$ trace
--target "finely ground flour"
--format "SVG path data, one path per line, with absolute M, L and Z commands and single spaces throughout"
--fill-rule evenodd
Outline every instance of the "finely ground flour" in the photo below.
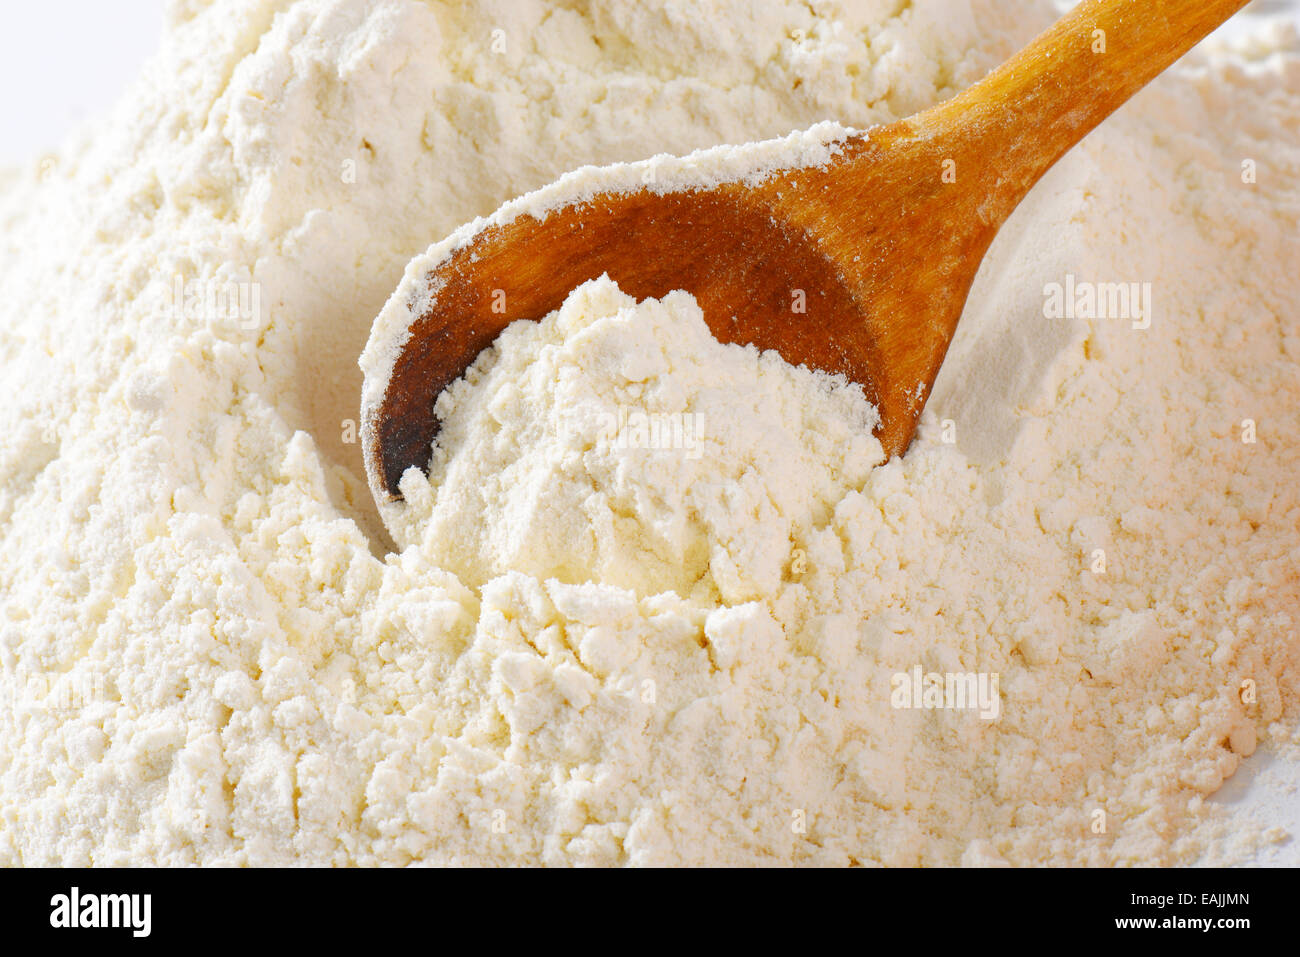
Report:
M 0 863 L 1169 863 L 1228 858 L 1283 833 L 1226 816 L 1204 801 L 1262 741 L 1283 748 L 1295 734 L 1300 573 L 1300 270 L 1300 43 L 1292 26 L 1195 53 L 1136 99 L 1047 175 L 1000 235 L 978 280 L 913 450 L 884 465 L 869 429 L 875 413 L 854 387 L 711 338 L 688 293 L 637 304 L 606 279 L 581 287 L 545 322 L 512 326 L 440 403 L 445 423 L 429 479 L 407 472 L 407 504 L 378 515 L 364 483 L 358 441 L 359 353 L 409 260 L 463 223 L 574 168 L 775 137 L 828 119 L 857 127 L 907 114 L 963 89 L 1053 18 L 1043 2 L 428 3 L 411 0 L 178 0 L 162 50 L 115 112 L 76 143 L 0 180 L 0 364 L 0 812 Z M 896 706 L 897 675 L 997 674 L 997 712 Z M 1073 292 L 1115 282 L 1150 283 L 1147 315 L 1093 316 Z M 1080 308 L 1049 319 L 1050 290 L 1068 285 Z M 383 370 L 382 316 L 366 371 Z

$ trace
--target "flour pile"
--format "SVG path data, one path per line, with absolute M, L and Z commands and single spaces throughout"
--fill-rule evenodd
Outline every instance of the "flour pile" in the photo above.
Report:
M 910 113 L 959 91 L 1029 39 L 1055 12 L 1037 0 L 887 3 L 418 2 L 414 0 L 177 0 L 162 51 L 121 106 L 82 140 L 0 180 L 0 369 L 0 763 L 0 864 L 244 863 L 1174 863 L 1226 856 L 1282 834 L 1226 819 L 1205 800 L 1263 740 L 1282 747 L 1296 735 L 1300 601 L 1300 278 L 1293 266 L 1300 200 L 1300 39 L 1289 25 L 1192 54 L 1052 170 L 994 243 L 911 452 L 881 465 L 872 410 L 856 387 L 711 338 L 689 294 L 636 303 L 607 279 L 582 286 L 545 322 L 514 325 L 439 402 L 445 424 L 429 480 L 408 471 L 403 509 L 386 515 L 396 554 L 365 487 L 357 438 L 358 354 L 408 262 L 438 237 L 571 169 L 773 137 L 829 120 L 860 127 Z M 892 705 L 900 673 L 998 674 L 1000 712 Z M 1045 318 L 1045 289 L 1150 282 L 1150 328 L 1122 316 Z

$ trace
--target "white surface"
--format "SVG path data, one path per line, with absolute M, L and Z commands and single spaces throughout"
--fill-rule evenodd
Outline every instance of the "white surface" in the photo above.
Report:
M 1270 748 L 1262 748 L 1241 764 L 1236 774 L 1212 797 L 1212 801 L 1230 809 L 1251 822 L 1266 826 L 1280 826 L 1294 836 L 1282 844 L 1267 847 L 1260 851 L 1254 860 L 1262 865 L 1300 866 L 1300 762 L 1278 758 Z
M 0 34 L 0 113 L 0 164 L 15 165 L 56 147 L 79 122 L 108 108 L 132 80 L 141 62 L 158 46 L 165 0 L 40 0 L 36 2 L 9 0 L 4 5 L 5 28 Z

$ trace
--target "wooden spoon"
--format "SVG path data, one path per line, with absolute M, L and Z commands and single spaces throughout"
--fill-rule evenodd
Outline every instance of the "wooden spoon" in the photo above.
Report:
M 370 388 L 363 412 L 363 451 L 372 491 L 380 505 L 400 499 L 399 479 L 411 465 L 427 472 L 439 424 L 434 401 L 513 320 L 548 315 L 577 285 L 606 273 L 635 298 L 661 297 L 679 287 L 694 293 L 716 338 L 776 350 L 789 362 L 847 376 L 861 385 L 883 419 L 876 432 L 888 455 L 901 455 L 909 444 L 983 256 L 1004 221 L 1045 171 L 1109 114 L 1245 4 L 1247 0 L 1085 0 L 1008 62 L 959 96 L 908 119 L 852 135 L 827 167 L 781 170 L 759 184 L 728 183 L 705 189 L 613 192 L 487 225 L 451 250 L 427 276 L 431 299 L 414 319 L 384 381 Z M 796 290 L 804 291 L 806 312 L 792 311 Z

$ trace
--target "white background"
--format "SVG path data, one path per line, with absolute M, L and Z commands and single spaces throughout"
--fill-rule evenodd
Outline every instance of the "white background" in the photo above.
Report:
M 0 33 L 0 154 L 0 164 L 19 164 L 55 147 L 81 121 L 107 109 L 124 90 L 140 64 L 156 47 L 162 29 L 164 0 L 4 0 L 4 28 Z M 1300 837 L 1300 765 L 1283 763 L 1262 751 L 1246 763 L 1213 800 L 1283 826 Z M 1300 20 L 1300 0 L 1256 0 L 1248 12 L 1266 14 L 1289 10 Z M 1284 862 L 1300 866 L 1300 839 L 1261 855 L 1261 862 Z M 1228 28 L 1246 28 L 1250 18 L 1240 14 Z
M 81 120 L 106 110 L 124 90 L 142 61 L 157 47 L 163 20 L 164 0 L 3 0 L 4 24 L 0 39 L 0 164 L 15 165 L 55 147 Z

